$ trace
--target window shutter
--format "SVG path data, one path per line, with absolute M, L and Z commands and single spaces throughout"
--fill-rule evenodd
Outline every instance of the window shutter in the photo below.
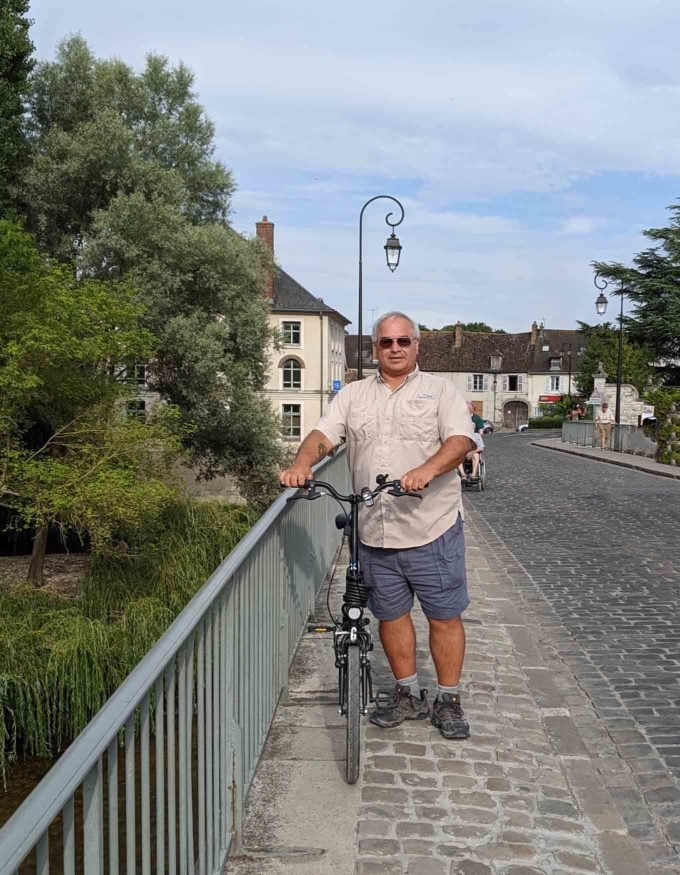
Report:
M 507 375 L 502 377 L 502 391 L 506 392 L 510 389 L 508 389 L 509 384 L 508 377 Z
M 483 391 L 489 391 L 489 380 L 488 376 L 484 375 L 483 378 Z
M 518 392 L 523 392 L 523 377 L 522 375 L 518 375 L 517 380 L 517 386 Z
M 550 377 L 546 375 L 545 380 L 545 388 L 546 392 L 550 392 L 551 383 L 550 382 Z
M 467 391 L 470 392 L 473 390 L 473 377 L 470 373 L 467 376 Z

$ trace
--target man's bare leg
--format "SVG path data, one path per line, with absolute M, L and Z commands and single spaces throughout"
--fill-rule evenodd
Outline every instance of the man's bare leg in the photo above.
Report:
M 406 678 L 416 674 L 416 636 L 410 613 L 389 621 L 379 621 L 379 628 L 380 638 L 391 668 L 396 679 Z
M 464 661 L 466 640 L 464 627 L 461 616 L 452 619 L 442 620 L 429 618 L 430 634 L 430 648 L 437 672 L 438 681 L 441 686 L 454 687 L 459 683 Z
M 472 475 L 473 479 L 478 478 L 480 459 L 480 454 L 477 452 L 472 452 Z

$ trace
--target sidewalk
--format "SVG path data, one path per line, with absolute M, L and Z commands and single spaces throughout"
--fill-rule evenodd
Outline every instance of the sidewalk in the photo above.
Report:
M 680 856 L 661 831 L 653 802 L 646 803 L 639 785 L 664 787 L 679 794 L 671 776 L 649 765 L 650 775 L 641 775 L 633 762 L 624 760 L 568 666 L 580 657 L 571 638 L 555 621 L 523 569 L 475 513 L 467 509 L 468 564 L 472 603 L 465 616 L 468 641 L 463 700 L 473 733 L 467 742 L 445 742 L 431 723 L 408 723 L 389 731 L 364 723 L 362 778 L 354 788 L 343 781 L 344 730 L 333 703 L 335 674 L 328 635 L 306 636 L 296 656 L 289 703 L 280 706 L 249 799 L 242 857 L 230 861 L 226 871 L 240 875 L 331 875 L 574 875 L 593 872 L 620 875 L 679 875 Z M 433 690 L 436 686 L 427 650 L 426 619 L 416 610 L 421 683 Z M 374 664 L 377 686 L 392 683 L 377 640 Z M 338 566 L 333 589 L 341 592 L 344 567 Z
M 589 447 L 584 447 L 562 442 L 560 438 L 552 438 L 532 441 L 532 445 L 583 457 L 596 461 L 633 469 L 658 476 L 662 476 L 680 480 L 680 467 L 663 464 L 644 456 L 630 454 Z

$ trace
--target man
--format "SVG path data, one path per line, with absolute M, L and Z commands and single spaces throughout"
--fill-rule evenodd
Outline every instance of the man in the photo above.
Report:
M 416 666 L 416 639 L 411 614 L 415 592 L 428 619 L 430 647 L 438 676 L 438 690 L 430 718 L 445 738 L 467 738 L 470 730 L 461 706 L 459 684 L 465 652 L 465 635 L 461 614 L 469 603 L 466 581 L 460 481 L 455 474 L 456 467 L 472 447 L 472 423 L 462 395 L 449 381 L 420 372 L 416 362 L 419 343 L 418 325 L 402 312 L 389 312 L 378 319 L 373 330 L 374 356 L 379 362 L 378 373 L 342 388 L 317 426 L 302 443 L 292 466 L 279 475 L 283 486 L 299 487 L 312 477 L 312 466 L 346 439 L 355 492 L 375 484 L 379 472 L 400 479 L 404 491 L 424 491 L 422 500 L 381 495 L 372 508 L 362 507 L 359 518 L 362 566 L 371 610 L 379 622 L 380 637 L 396 681 L 394 697 L 388 705 L 376 708 L 369 719 L 380 727 L 393 727 L 408 719 L 425 720 L 430 714 L 426 691 L 420 691 Z
M 610 448 L 611 433 L 614 421 L 614 417 L 609 407 L 609 403 L 604 400 L 596 415 L 596 426 L 599 436 L 601 449 Z

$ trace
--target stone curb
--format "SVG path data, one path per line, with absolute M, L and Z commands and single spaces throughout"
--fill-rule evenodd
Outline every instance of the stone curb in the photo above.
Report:
M 583 452 L 573 447 L 559 446 L 554 445 L 545 441 L 532 441 L 531 444 L 537 447 L 573 455 L 593 461 L 619 466 L 635 470 L 655 476 L 659 476 L 677 480 L 680 480 L 680 469 L 673 470 L 672 466 L 667 466 L 669 470 L 650 468 L 625 459 L 603 455 L 602 457 Z

